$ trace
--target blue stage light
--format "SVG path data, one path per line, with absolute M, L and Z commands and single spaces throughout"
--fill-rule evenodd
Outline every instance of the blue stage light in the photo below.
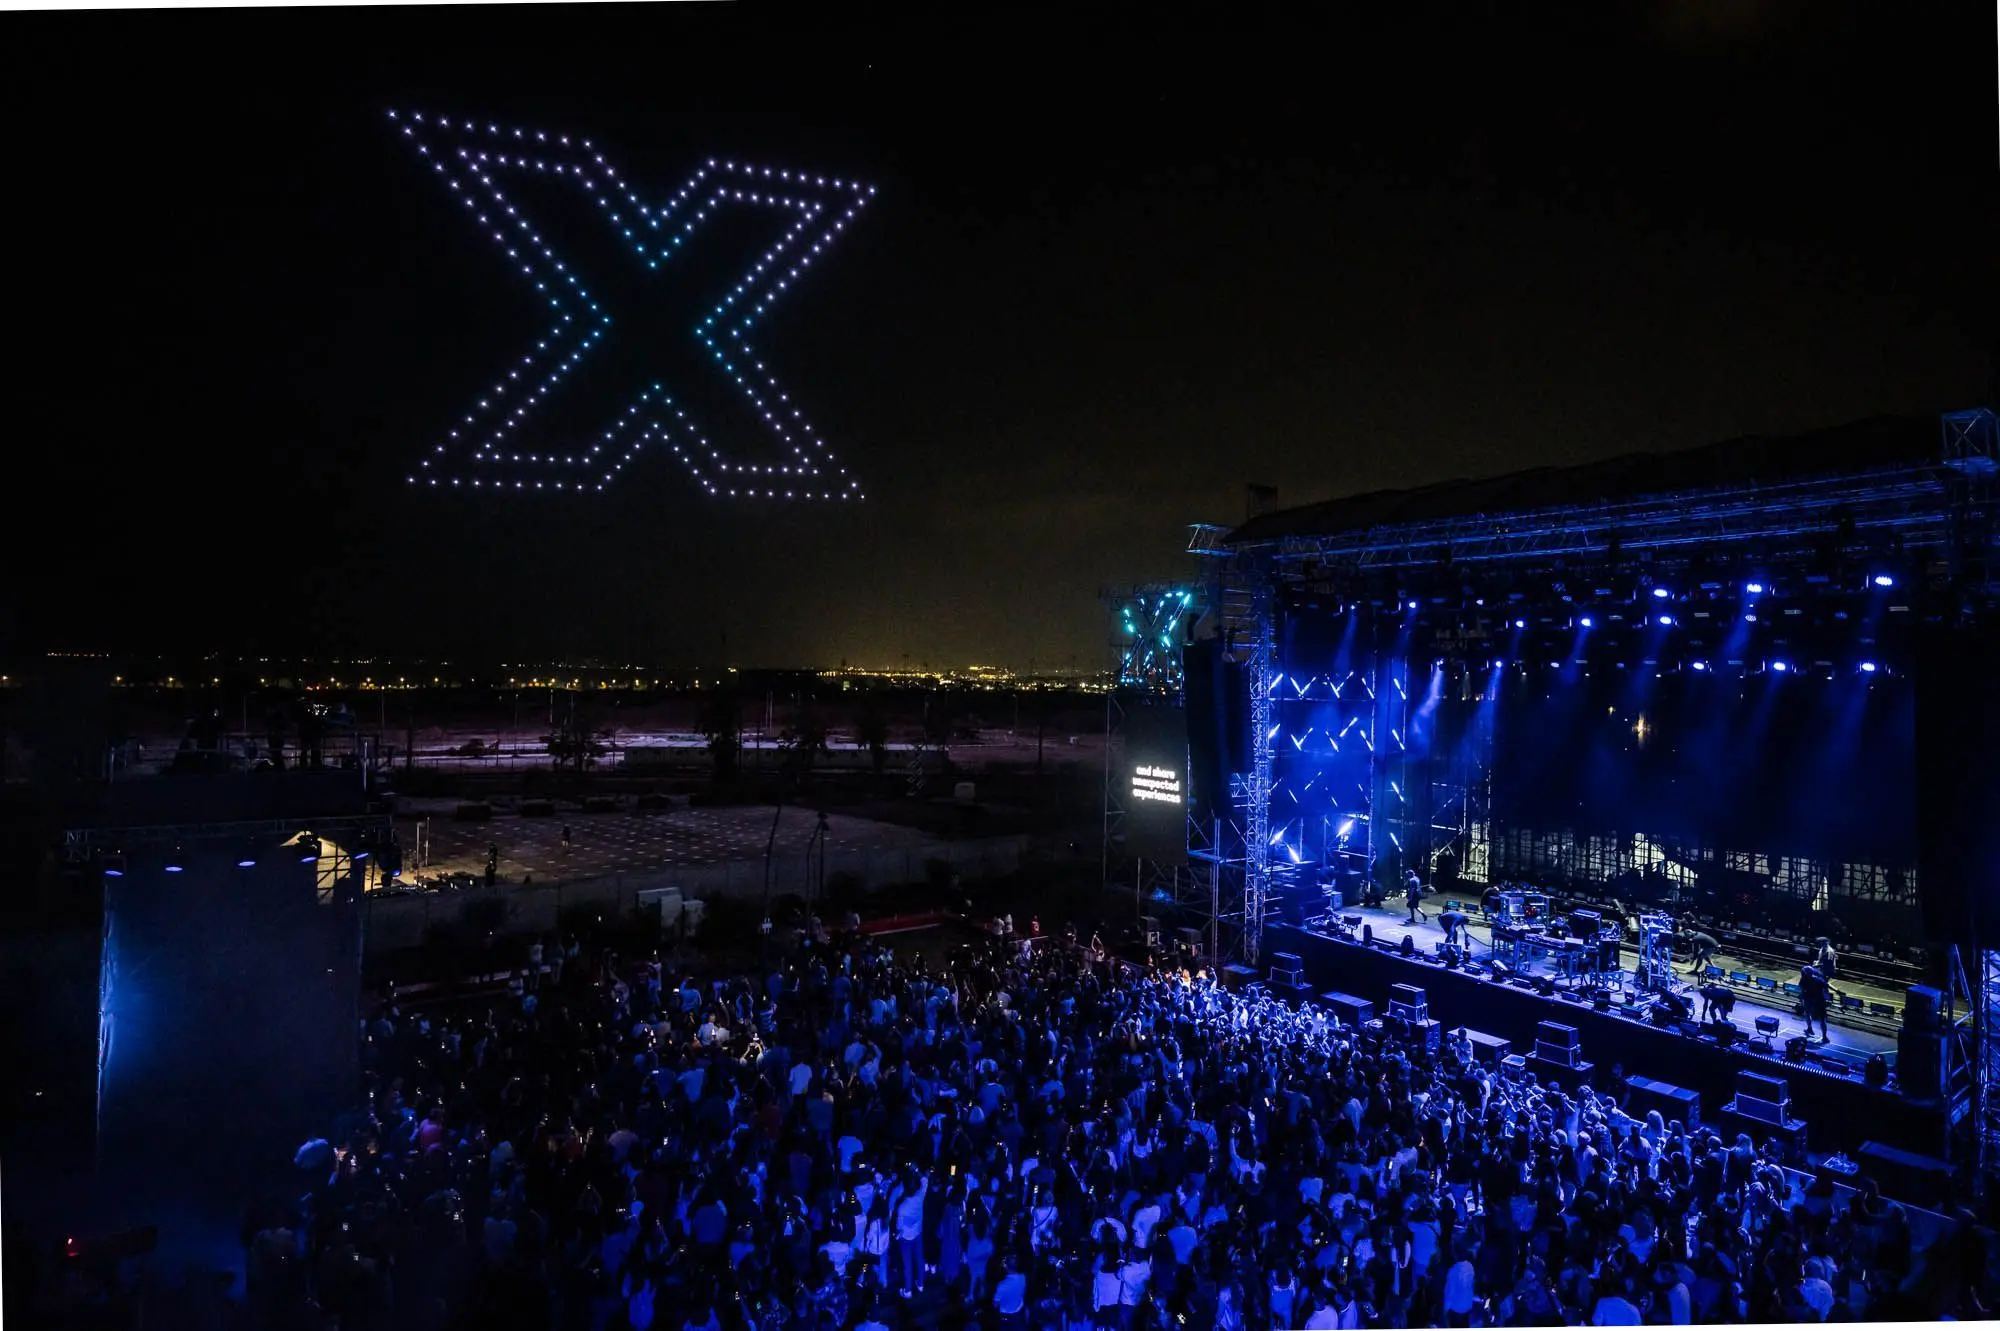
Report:
M 1760 582 L 1751 582 L 1746 584 L 1746 591 L 1750 594 L 1754 595 L 1763 594 L 1766 590 L 1765 585 Z
M 369 857 L 369 852 L 365 850 L 355 851 L 351 857 L 352 860 L 358 862 Z
M 175 864 L 170 864 L 165 867 L 165 872 L 170 873 L 179 873 L 183 871 L 182 866 Z
M 1782 660 L 1776 660 L 1771 663 L 1771 668 L 1774 672 L 1781 673 L 1787 672 L 1790 669 L 1788 663 Z
M 318 855 L 307 855 L 300 858 L 300 863 L 317 863 Z
M 107 868 L 102 871 L 105 877 L 124 877 L 123 871 L 115 868 Z
M 1757 614 L 1753 611 L 1745 614 L 1744 617 L 1745 622 L 1757 622 Z
M 1860 670 L 1865 673 L 1876 673 L 1878 670 L 1878 664 L 1872 661 L 1864 661 L 1860 663 Z
M 1660 626 L 1671 626 L 1675 623 L 1672 615 L 1660 615 L 1657 621 Z
M 255 867 L 257 862 L 255 859 L 248 858 L 237 861 L 237 867 L 242 868 Z
M 1514 627 L 1517 629 L 1524 629 L 1526 625 L 1526 621 L 1517 619 L 1514 623 Z
M 1692 664 L 1692 670 L 1699 672 L 1705 672 L 1707 668 L 1707 664 L 1703 661 L 1696 660 Z
M 1409 610 L 1414 611 L 1419 608 L 1419 603 L 1413 599 L 1412 601 L 1408 602 L 1407 607 Z
M 1876 574 L 1872 581 L 1875 586 L 1881 588 L 1888 588 L 1895 586 L 1895 578 L 1888 574 Z
M 1653 596 L 1658 599 L 1666 599 L 1672 594 L 1668 588 L 1661 586 L 1655 586 L 1652 590 Z
M 1593 619 L 1588 616 L 1584 616 L 1579 620 L 1581 627 L 1588 629 L 1593 627 Z

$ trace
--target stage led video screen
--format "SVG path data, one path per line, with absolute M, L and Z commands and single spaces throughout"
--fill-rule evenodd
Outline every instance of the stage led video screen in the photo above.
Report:
M 1177 864 L 1185 862 L 1187 813 L 1189 792 L 1189 757 L 1186 715 L 1181 709 L 1162 706 L 1128 708 L 1123 729 L 1124 751 L 1118 782 L 1125 809 L 1124 823 L 1126 848 L 1131 855 L 1162 863 Z

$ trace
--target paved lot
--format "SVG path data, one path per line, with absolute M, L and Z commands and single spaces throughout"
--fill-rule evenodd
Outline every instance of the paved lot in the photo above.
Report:
M 398 834 L 405 848 L 406 872 L 484 874 L 488 846 L 498 846 L 501 881 L 518 882 L 529 873 L 539 883 L 673 866 L 701 866 L 762 859 L 771 843 L 774 811 L 767 807 L 704 809 L 681 808 L 653 813 L 561 813 L 553 817 L 498 816 L 484 823 L 457 822 L 450 815 L 451 804 L 440 804 L 428 815 L 429 859 L 421 868 L 412 859 L 417 843 L 417 821 L 399 817 Z M 940 843 L 922 832 L 872 820 L 829 814 L 826 848 L 830 857 L 883 852 L 920 852 Z M 806 855 L 817 826 L 817 814 L 804 808 L 786 808 L 779 817 L 774 852 L 780 859 Z M 572 838 L 566 853 L 560 835 L 567 826 Z

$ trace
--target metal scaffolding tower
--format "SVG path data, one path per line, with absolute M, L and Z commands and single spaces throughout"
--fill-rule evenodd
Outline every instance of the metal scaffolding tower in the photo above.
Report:
M 1984 1178 L 1988 1172 L 2000 1167 L 2000 1096 L 1994 1092 L 2000 1085 L 2000 950 L 1986 949 L 1980 952 L 1980 981 L 1973 1021 L 1977 1063 L 1972 1092 L 1972 1107 L 1975 1135 L 1974 1154 L 1979 1177 Z
M 1270 891 L 1270 842 L 1269 823 L 1275 732 L 1272 696 L 1276 666 L 1275 618 L 1272 587 L 1261 580 L 1253 592 L 1245 675 L 1249 693 L 1250 761 L 1243 788 L 1245 843 L 1241 948 L 1245 964 L 1257 966 L 1261 953 L 1261 941 Z
M 1217 946 L 1216 868 L 1212 859 L 1189 858 L 1186 863 L 1169 863 L 1130 854 L 1125 842 L 1126 795 L 1118 775 L 1128 709 L 1135 706 L 1185 707 L 1185 683 L 1182 654 L 1191 626 L 1205 615 L 1209 602 L 1199 589 L 1187 584 L 1158 584 L 1105 590 L 1100 597 L 1112 623 L 1116 684 L 1106 700 L 1102 882 L 1107 889 L 1133 892 L 1135 915 L 1142 926 L 1153 912 L 1163 908 L 1203 935 L 1205 949 L 1213 954 Z M 1210 832 L 1190 825 L 1184 841 L 1192 849 L 1209 841 Z

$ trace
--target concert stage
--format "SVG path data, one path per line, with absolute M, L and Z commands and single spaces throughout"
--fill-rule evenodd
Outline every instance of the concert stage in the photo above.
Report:
M 1237 528 L 1197 527 L 1189 547 L 1211 571 L 1199 595 L 1153 588 L 1120 604 L 1127 773 L 1109 783 L 1107 840 L 1141 861 L 1138 891 L 1185 910 L 1184 864 L 1259 979 L 1278 951 L 1299 953 L 1313 985 L 1358 993 L 1422 973 L 1437 1015 L 1517 1042 L 1560 1012 L 1597 1042 L 1585 1056 L 1697 1090 L 1718 1109 L 1739 1066 L 1780 1066 L 1826 1146 L 1861 1134 L 1942 1155 L 1947 1116 L 1980 1124 L 1951 1143 L 1957 1159 L 1999 1163 L 2000 935 L 2000 773 L 1974 756 L 2000 746 L 2000 427 L 1983 408 L 1937 417 L 1869 421 L 1789 439 L 1757 439 L 1252 513 Z M 1604 932 L 1620 934 L 1611 998 L 1549 996 L 1545 961 L 1504 986 L 1302 930 L 1359 913 L 1380 940 L 1402 943 L 1403 887 L 1414 876 L 1433 920 L 1409 931 L 1414 951 L 1433 953 L 1442 901 L 1466 902 L 1476 960 L 1507 952 L 1612 960 Z M 1731 1004 L 1739 1046 L 1624 1017 L 1639 962 L 1658 978 L 1700 1015 L 1707 984 Z M 1835 947 L 1831 1046 L 1801 1045 L 1800 999 L 1828 977 L 1806 972 L 1822 935 Z M 1546 897 L 1550 913 L 1496 940 L 1480 904 L 1487 885 Z M 1581 907 L 1599 912 L 1578 944 L 1545 931 Z M 1690 944 L 1715 939 L 1714 972 L 1689 978 Z M 1876 1055 L 1897 1074 L 1892 1094 L 1861 1081 Z
M 1944 1154 L 1946 1127 L 1942 1107 L 1921 1105 L 1893 1092 L 1870 1088 L 1856 1077 L 1832 1074 L 1815 1066 L 1795 1066 L 1739 1045 L 1732 1050 L 1625 1015 L 1615 1003 L 1611 1012 L 1477 976 L 1400 954 L 1401 916 L 1392 931 L 1377 931 L 1375 946 L 1326 937 L 1295 926 L 1270 925 L 1265 934 L 1267 951 L 1298 955 L 1304 970 L 1305 989 L 1294 996 L 1302 1001 L 1332 989 L 1367 1000 L 1384 1012 L 1392 984 L 1411 984 L 1425 991 L 1430 1016 L 1448 1032 L 1464 1027 L 1508 1041 L 1514 1053 L 1533 1054 L 1540 1022 L 1555 1021 L 1578 1029 L 1583 1059 L 1593 1064 L 1590 1080 L 1600 1091 L 1613 1087 L 1619 1075 L 1638 1074 L 1697 1093 L 1702 1123 L 1722 1124 L 1724 1107 L 1735 1097 L 1737 1073 L 1750 1070 L 1788 1083 L 1795 1116 L 1807 1124 L 1807 1148 L 1813 1152 L 1856 1151 L 1869 1140 L 1887 1141 L 1930 1156 Z M 1531 1064 L 1536 1076 L 1576 1085 L 1578 1076 Z M 1859 1052 L 1847 1039 L 1843 1053 Z
M 1797 970 L 1783 971 L 1753 960 L 1718 952 L 1711 962 L 1725 972 L 1752 976 L 1749 990 L 1739 990 L 1734 1006 L 1734 1019 L 1746 1042 L 1756 1037 L 1758 1016 L 1776 1018 L 1780 1028 L 1771 1043 L 1782 1054 L 1787 1039 L 1805 1034 L 1803 1017 L 1795 1013 L 1795 1004 L 1780 997 L 1759 1000 L 1755 983 L 1760 978 L 1776 984 L 1797 980 Z M 1423 904 L 1424 919 L 1415 925 L 1406 925 L 1407 911 L 1402 905 L 1357 906 L 1339 911 L 1344 916 L 1360 916 L 1378 941 L 1398 946 L 1406 933 L 1412 937 L 1415 951 L 1432 958 L 1445 935 L 1438 919 L 1445 900 L 1459 900 L 1476 917 L 1478 893 L 1469 891 L 1470 903 L 1449 894 L 1432 895 Z M 1857 1026 L 1834 1010 L 1827 1019 L 1834 1037 L 1831 1043 L 1812 1047 L 1814 1057 L 1842 1063 L 1858 1073 L 1872 1054 L 1883 1053 L 1893 1066 L 1897 1046 L 1894 1032 Z M 1905 994 L 1865 981 L 1839 981 L 1838 990 L 1869 1003 L 1901 1007 Z M 1608 978 L 1622 991 L 1636 992 L 1637 947 L 1629 941 L 1621 944 L 1621 972 Z M 1491 955 L 1492 928 L 1475 920 L 1462 930 L 1472 938 L 1472 958 L 1484 963 Z M 1683 965 L 1676 973 L 1675 985 L 1694 1005 L 1700 1016 L 1700 999 Z M 1541 962 L 1517 968 L 1526 975 L 1555 975 L 1551 964 Z M 1294 950 L 1267 940 L 1267 949 Z M 1328 931 L 1308 926 L 1307 931 L 1326 936 Z M 1563 988 L 1570 988 L 1570 981 L 1558 981 Z

